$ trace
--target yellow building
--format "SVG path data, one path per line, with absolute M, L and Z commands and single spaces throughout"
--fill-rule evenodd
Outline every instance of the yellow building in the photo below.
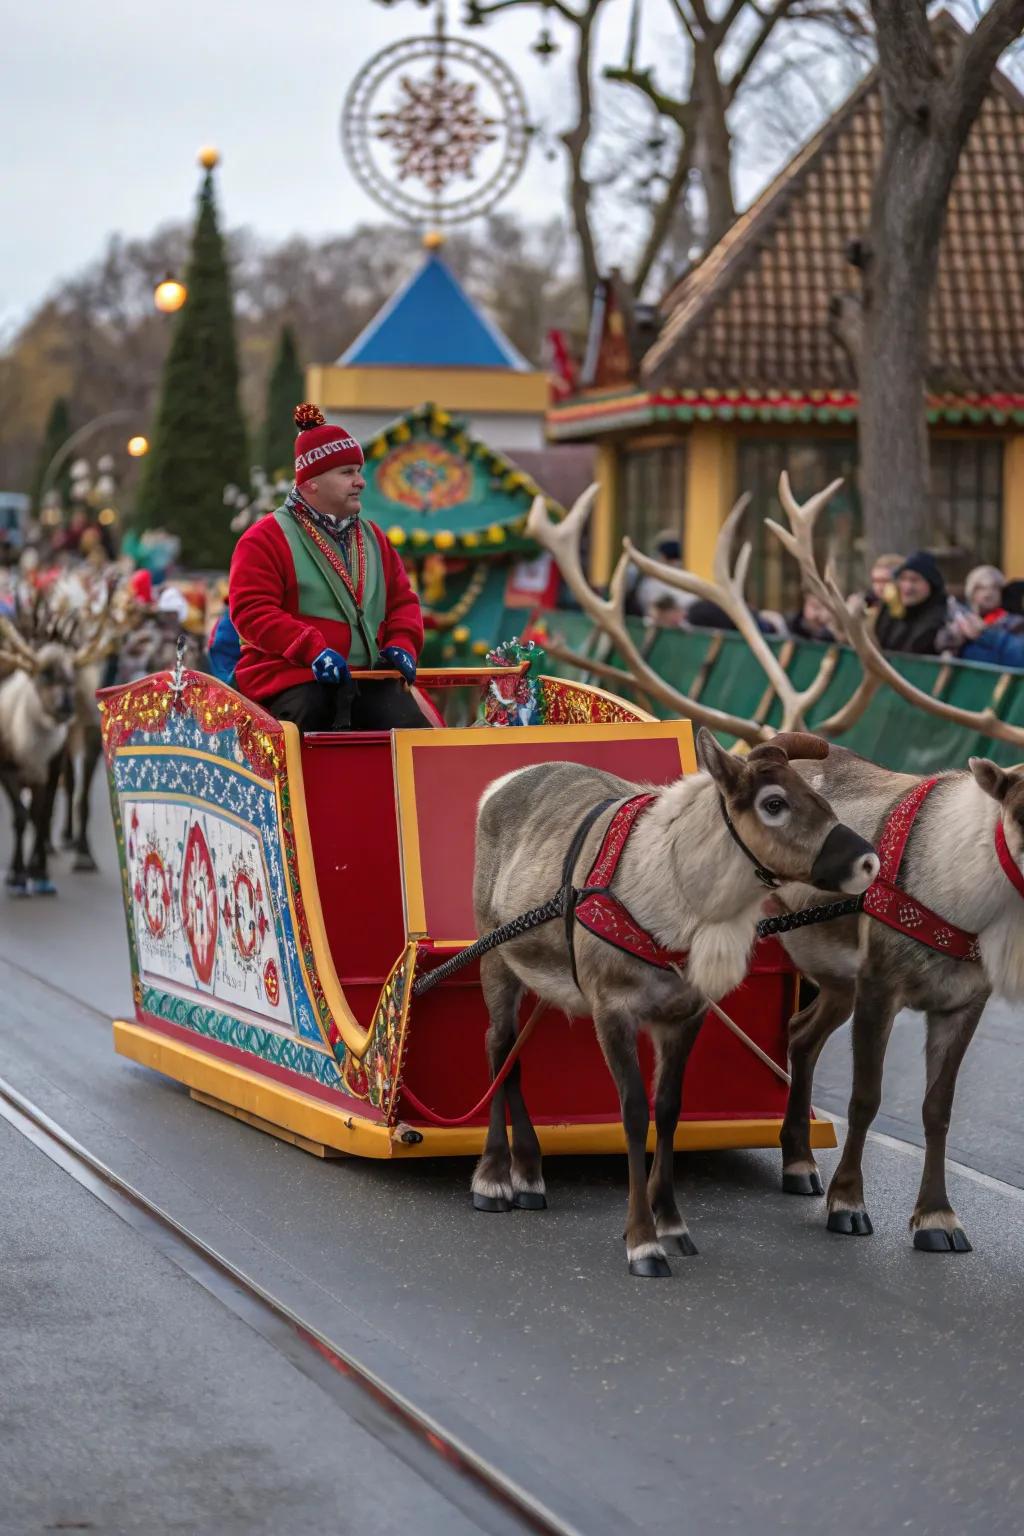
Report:
M 849 559 L 844 578 L 856 581 L 872 551 L 863 550 L 856 482 L 856 373 L 831 328 L 833 301 L 858 287 L 847 250 L 869 225 L 872 175 L 881 147 L 881 99 L 877 75 L 871 75 L 726 234 L 669 292 L 661 305 L 658 332 L 629 378 L 613 365 L 626 313 L 610 305 L 584 374 L 590 385 L 548 412 L 550 438 L 596 444 L 602 492 L 591 542 L 592 577 L 606 581 L 624 532 L 643 548 L 666 525 L 680 528 L 686 566 L 706 575 L 720 524 L 739 490 L 754 493 L 745 533 L 755 542 L 750 596 L 773 609 L 794 606 L 798 585 L 794 567 L 763 528 L 763 517 L 778 512 L 775 490 L 780 470 L 787 467 L 799 497 L 842 475 L 847 482 L 831 508 L 831 545 Z M 967 142 L 953 188 L 931 312 L 927 411 L 931 434 L 933 546 L 958 554 L 963 565 L 992 561 L 1012 576 L 1024 576 L 1024 98 L 998 73 Z

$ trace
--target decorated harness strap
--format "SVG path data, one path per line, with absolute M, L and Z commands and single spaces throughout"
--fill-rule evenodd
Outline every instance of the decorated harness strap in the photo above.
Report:
M 588 932 L 637 959 L 661 969 L 686 966 L 689 952 L 669 950 L 660 945 L 649 932 L 639 925 L 626 908 L 610 891 L 623 851 L 637 820 L 655 802 L 656 796 L 648 794 L 634 797 L 619 807 L 607 828 L 599 851 L 575 905 L 575 918 Z
M 916 817 L 938 780 L 933 777 L 918 785 L 898 803 L 888 818 L 878 846 L 880 866 L 879 875 L 864 896 L 863 909 L 866 914 L 887 926 L 953 959 L 974 962 L 981 960 L 977 936 L 947 921 L 901 887 L 898 878 L 907 842 Z

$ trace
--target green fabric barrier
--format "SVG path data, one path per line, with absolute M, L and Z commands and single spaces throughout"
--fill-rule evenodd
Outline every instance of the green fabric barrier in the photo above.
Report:
M 988 756 L 1005 767 L 1024 760 L 1024 748 L 1001 742 L 923 711 L 882 685 L 859 720 L 837 742 L 891 769 L 920 775 L 964 766 L 971 755 Z M 894 655 L 889 658 L 899 672 L 923 692 L 932 693 L 945 666 L 950 671 L 941 695 L 944 701 L 972 712 L 994 707 L 999 717 L 1024 728 L 1024 674 L 1012 674 L 997 706 L 992 701 L 1003 673 L 997 668 L 975 663 L 945 663 L 939 658 Z M 700 703 L 750 719 L 762 700 L 768 682 L 740 636 L 733 632 L 721 633 L 721 647 L 701 694 Z M 680 692 L 688 693 L 717 634 L 712 631 L 687 632 L 667 629 L 659 630 L 646 657 L 656 672 Z M 833 715 L 852 696 L 863 674 L 855 653 L 843 648 L 822 699 L 808 712 L 811 727 Z M 549 630 L 578 652 L 593 640 L 593 624 L 584 614 L 561 610 L 547 618 Z M 828 647 L 804 641 L 794 643 L 787 672 L 799 690 L 810 685 Z M 504 610 L 501 639 L 516 635 L 523 621 L 522 611 Z M 627 627 L 641 650 L 648 635 L 640 621 L 631 619 Z M 548 671 L 560 676 L 579 677 L 581 673 L 550 658 Z M 782 713 L 776 698 L 765 720 L 777 727 Z M 666 719 L 672 712 L 655 702 L 653 712 Z M 613 664 L 623 665 L 613 653 L 602 658 Z M 777 654 L 786 642 L 772 641 L 770 646 Z M 720 732 L 726 745 L 733 739 Z M 622 690 L 634 698 L 636 689 Z

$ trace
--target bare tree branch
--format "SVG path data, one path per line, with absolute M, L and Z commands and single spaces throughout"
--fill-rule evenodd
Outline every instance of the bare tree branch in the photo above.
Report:
M 792 8 L 795 0 L 778 0 L 771 12 L 766 15 L 759 12 L 762 23 L 728 81 L 724 83 L 724 93 L 727 106 L 731 105 L 739 89 L 749 74 L 754 64 L 771 37 L 778 23 Z M 726 19 L 727 24 L 730 28 L 744 8 L 742 3 L 736 4 L 735 0 Z
M 964 40 L 949 76 L 946 91 L 953 132 L 958 147 L 963 143 L 984 99 L 992 74 L 1001 54 L 1024 30 L 1024 0 L 995 0 L 975 28 Z

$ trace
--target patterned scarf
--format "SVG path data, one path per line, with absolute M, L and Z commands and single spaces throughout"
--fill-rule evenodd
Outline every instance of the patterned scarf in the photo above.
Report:
M 293 485 L 286 498 L 285 509 L 294 517 L 301 521 L 297 514 L 301 514 L 325 535 L 340 551 L 348 571 L 352 571 L 352 535 L 359 520 L 359 512 L 339 520 L 313 507 L 302 495 L 297 486 Z

